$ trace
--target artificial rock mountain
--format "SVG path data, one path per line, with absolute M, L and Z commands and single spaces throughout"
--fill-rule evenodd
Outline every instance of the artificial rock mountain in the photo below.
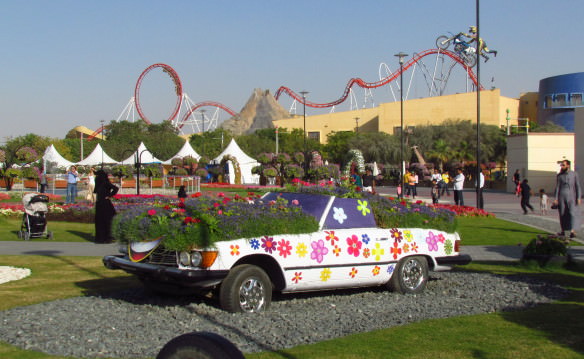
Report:
M 274 128 L 273 121 L 291 117 L 289 113 L 280 105 L 269 91 L 256 88 L 243 108 L 240 113 L 223 122 L 220 126 L 236 136 L 240 135 L 254 133 L 257 129 Z

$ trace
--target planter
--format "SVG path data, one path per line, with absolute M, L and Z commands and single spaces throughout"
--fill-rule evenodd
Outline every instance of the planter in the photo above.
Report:
M 132 188 L 136 187 L 136 180 L 134 179 L 129 179 L 127 180 L 122 180 L 121 183 L 121 187 L 126 188 Z
M 551 255 L 543 254 L 523 254 L 521 260 L 522 262 L 533 261 L 537 262 L 541 267 L 548 266 L 563 266 L 570 261 L 570 256 Z
M 38 182 L 36 180 L 32 179 L 25 179 L 24 182 L 24 187 L 27 188 L 31 188 L 36 189 L 37 187 Z
M 56 180 L 54 183 L 54 187 L 57 188 L 67 188 L 67 181 L 65 180 Z

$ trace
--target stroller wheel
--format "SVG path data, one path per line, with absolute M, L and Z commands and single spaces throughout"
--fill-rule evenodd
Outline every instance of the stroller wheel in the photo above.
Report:
M 18 239 L 23 239 L 23 231 L 21 230 L 17 232 Z
M 53 237 L 53 233 L 52 231 L 48 231 L 46 237 L 47 239 L 51 240 L 55 239 Z
M 24 232 L 23 235 L 23 239 L 26 241 L 30 240 L 30 233 L 28 232 Z

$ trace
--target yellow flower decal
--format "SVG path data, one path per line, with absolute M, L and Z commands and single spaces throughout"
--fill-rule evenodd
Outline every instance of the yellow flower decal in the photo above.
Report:
M 307 252 L 307 247 L 305 243 L 299 243 L 297 246 L 296 251 L 297 255 L 302 258 L 306 256 Z
M 381 256 L 384 255 L 384 249 L 382 248 L 381 247 L 379 243 L 376 243 L 375 246 L 371 251 L 372 256 L 375 256 L 375 260 L 378 261 L 379 261 Z
M 366 200 L 360 201 L 362 200 L 358 200 L 359 206 L 358 204 L 357 210 L 361 211 L 362 215 L 365 216 L 372 211 L 368 208 L 368 203 Z
M 414 239 L 413 235 L 410 230 L 403 230 L 402 234 L 403 234 L 404 239 L 408 242 L 410 242 Z
M 327 282 L 331 275 L 331 270 L 328 268 L 324 268 L 321 273 L 320 277 L 323 282 Z

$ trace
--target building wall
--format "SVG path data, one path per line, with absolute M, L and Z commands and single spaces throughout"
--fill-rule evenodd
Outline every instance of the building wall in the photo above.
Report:
M 575 166 L 574 155 L 575 151 L 574 146 L 574 133 L 530 133 L 526 135 L 515 135 L 507 137 L 507 155 L 508 163 L 507 192 L 515 192 L 515 187 L 512 174 L 519 168 L 522 180 L 527 178 L 530 186 L 535 194 L 541 188 L 545 189 L 547 193 L 552 193 L 555 187 L 555 177 L 559 169 L 558 162 L 564 159 L 569 159 Z
M 564 127 L 568 132 L 574 132 L 574 109 L 580 107 L 584 106 L 583 98 L 584 94 L 584 72 L 567 74 L 547 78 L 540 80 L 539 84 L 538 115 L 538 123 L 544 124 L 548 122 L 552 122 Z
M 320 132 L 320 143 L 326 143 L 326 135 L 332 132 L 349 131 L 355 131 L 356 127 L 355 118 L 359 118 L 359 131 L 368 132 L 385 132 L 394 135 L 394 129 L 401 126 L 400 101 L 381 104 L 377 107 L 350 111 L 309 116 L 306 117 L 306 132 Z M 467 120 L 476 121 L 476 92 L 418 99 L 404 101 L 404 127 L 436 124 L 440 124 L 446 120 Z M 499 126 L 506 126 L 507 109 L 511 110 L 510 115 L 515 124 L 519 111 L 519 100 L 501 96 L 499 89 L 481 91 L 481 123 Z M 274 125 L 287 128 L 303 128 L 303 115 L 287 119 L 274 121 Z
M 575 127 L 574 131 L 575 141 L 575 156 L 574 158 L 575 162 L 572 166 L 573 169 L 577 171 L 579 175 L 581 188 L 584 188 L 584 165 L 580 165 L 584 163 L 584 141 L 577 139 L 582 139 L 584 135 L 584 108 L 575 108 Z
M 521 93 L 519 99 L 519 113 L 518 118 L 528 118 L 529 120 L 537 123 L 538 100 L 539 92 L 528 92 L 526 93 Z

